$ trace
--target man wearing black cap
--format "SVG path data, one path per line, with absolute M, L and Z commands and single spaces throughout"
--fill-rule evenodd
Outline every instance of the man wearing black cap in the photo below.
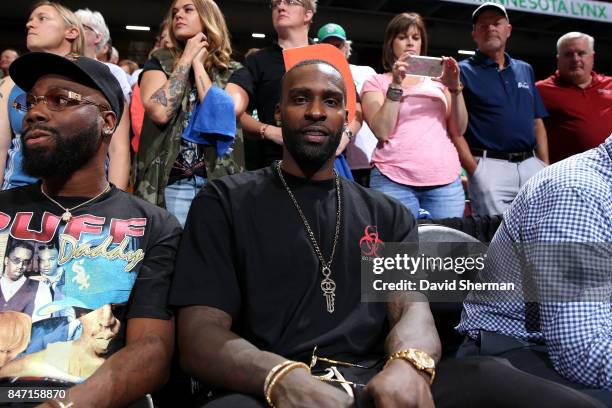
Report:
M 480 215 L 502 214 L 511 203 L 521 187 L 529 178 L 548 164 L 548 152 L 545 127 L 541 118 L 548 116 L 535 85 L 534 73 L 531 66 L 525 62 L 511 58 L 505 51 L 507 42 L 512 30 L 505 7 L 488 1 L 476 9 L 472 16 L 473 28 L 472 37 L 478 46 L 476 54 L 460 63 L 464 97 L 468 113 L 468 126 L 465 135 L 453 138 L 462 164 L 469 176 L 469 188 L 473 213 Z
M 27 111 L 23 122 L 24 166 L 29 173 L 41 179 L 39 183 L 0 193 L 0 235 L 10 234 L 12 240 L 27 242 L 36 246 L 53 241 L 58 241 L 58 266 L 64 269 L 63 299 L 55 299 L 35 312 L 40 320 L 33 323 L 31 344 L 39 343 L 51 332 L 63 341 L 43 345 L 49 358 L 39 359 L 29 357 L 28 350 L 0 369 L 0 387 L 47 386 L 68 388 L 64 394 L 56 391 L 43 407 L 92 406 L 124 406 L 145 403 L 144 396 L 162 385 L 166 377 L 173 346 L 173 320 L 166 306 L 166 300 L 180 228 L 174 217 L 166 211 L 131 196 L 111 185 L 106 178 L 105 161 L 111 137 L 123 110 L 123 94 L 117 81 L 104 64 L 85 57 L 63 57 L 46 53 L 30 53 L 13 62 L 10 72 L 15 83 L 27 92 L 27 98 L 16 102 L 17 108 Z M 74 308 L 83 316 L 95 316 L 100 328 L 112 323 L 115 330 L 111 338 L 102 330 L 87 331 L 83 325 L 85 318 L 75 319 L 73 312 L 58 318 L 56 311 Z M 77 353 L 92 354 L 86 349 L 68 346 L 76 344 L 105 345 L 96 349 L 95 358 L 85 359 Z M 143 361 L 147 361 L 146 370 L 141 370 Z M 97 334 L 84 338 L 89 332 Z

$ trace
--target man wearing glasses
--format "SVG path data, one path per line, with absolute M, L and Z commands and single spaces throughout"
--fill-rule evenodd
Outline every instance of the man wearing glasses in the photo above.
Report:
M 4 271 L 0 280 L 0 311 L 6 311 L 10 310 L 27 314 L 31 316 L 33 322 L 41 319 L 36 312 L 43 306 L 51 302 L 52 298 L 48 285 L 26 277 L 25 273 L 31 262 L 33 255 L 33 248 L 29 243 L 17 241 L 13 243 L 4 259 L 3 265 Z
M 106 176 L 105 162 L 112 136 L 124 109 L 124 97 L 118 82 L 106 65 L 90 58 L 74 55 L 64 57 L 48 53 L 30 53 L 16 60 L 9 71 L 17 85 L 27 93 L 25 98 L 15 102 L 15 108 L 24 111 L 23 128 L 24 169 L 42 182 L 0 192 L 0 237 L 9 234 L 17 242 L 4 262 L 6 279 L 22 279 L 35 247 L 39 249 L 40 272 L 44 275 L 57 267 L 63 270 L 63 286 L 56 286 L 53 301 L 47 283 L 31 281 L 46 288 L 47 300 L 32 308 L 33 325 L 28 349 L 0 370 L 0 387 L 30 387 L 35 384 L 62 388 L 65 393 L 59 393 L 40 407 L 148 406 L 145 396 L 161 386 L 166 379 L 173 347 L 174 324 L 166 302 L 181 228 L 174 217 L 165 210 L 133 197 L 110 184 Z M 8 300 L 18 299 L 19 292 L 9 299 L 4 289 L 13 287 L 2 282 L 3 309 L 22 311 L 19 304 L 5 304 Z M 58 311 L 74 308 L 78 321 L 70 321 Z M 0 324 L 0 334 L 11 329 Z M 147 362 L 145 371 L 141 369 L 143 360 Z
M 225 90 L 231 95 L 236 105 L 236 114 L 243 129 L 254 137 L 256 141 L 246 141 L 246 162 L 248 170 L 269 166 L 273 161 L 281 158 L 283 141 L 280 127 L 275 124 L 274 109 L 280 99 L 281 79 L 285 72 L 282 50 L 300 47 L 309 45 L 308 32 L 317 8 L 317 0 L 271 0 L 272 23 L 277 35 L 277 42 L 251 55 L 245 60 L 244 67 L 233 74 Z M 258 119 L 253 118 L 247 111 L 257 110 Z

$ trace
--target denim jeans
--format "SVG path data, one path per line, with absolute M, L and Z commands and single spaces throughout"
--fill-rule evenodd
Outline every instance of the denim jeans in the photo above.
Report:
M 375 167 L 373 166 L 370 177 L 370 187 L 394 198 L 398 200 L 409 209 L 416 218 L 418 218 L 419 208 L 428 211 L 433 219 L 450 218 L 463 216 L 465 204 L 465 196 L 459 175 L 456 180 L 446 185 L 436 186 L 411 186 L 397 183 L 385 176 Z
M 207 179 L 200 176 L 195 176 L 179 180 L 165 187 L 165 195 L 166 209 L 177 218 L 182 227 L 184 227 L 190 206 L 192 201 L 201 188 L 207 183 Z

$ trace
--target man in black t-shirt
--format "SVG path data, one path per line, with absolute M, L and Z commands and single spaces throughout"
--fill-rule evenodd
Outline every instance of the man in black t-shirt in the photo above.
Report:
M 34 282 L 48 293 L 48 301 L 35 301 L 27 341 L 22 352 L 0 366 L 0 386 L 4 396 L 21 387 L 50 387 L 64 389 L 40 395 L 58 397 L 41 404 L 46 408 L 62 406 L 142 406 L 146 395 L 162 385 L 166 378 L 173 348 L 173 320 L 166 303 L 181 228 L 175 218 L 166 211 L 125 193 L 109 183 L 106 178 L 105 161 L 111 137 L 123 110 L 123 95 L 118 82 L 104 64 L 88 58 L 76 56 L 63 57 L 44 53 L 31 53 L 15 61 L 11 68 L 11 77 L 27 94 L 27 100 L 19 108 L 26 111 L 23 132 L 24 169 L 30 174 L 41 179 L 40 183 L 0 192 L 0 257 L 4 257 L 6 248 L 30 247 L 32 252 L 10 262 L 23 263 L 25 258 L 38 260 L 38 274 L 23 280 Z M 20 288 L 9 287 L 13 294 L 8 309 L 16 312 L 33 290 L 22 283 Z M 0 332 L 14 330 L 9 319 L 0 319 Z M 34 400 L 20 399 L 17 406 L 29 406 Z
M 191 375 L 214 390 L 200 394 L 203 407 L 259 408 L 267 406 L 290 407 L 433 407 L 434 401 L 438 408 L 539 406 L 552 407 L 596 406 L 570 390 L 562 390 L 490 357 L 474 357 L 444 361 L 436 367 L 440 354 L 440 344 L 428 303 L 417 293 L 399 293 L 387 303 L 361 302 L 361 258 L 383 243 L 417 241 L 416 222 L 408 210 L 395 200 L 341 178 L 333 172 L 334 154 L 346 123 L 345 90 L 341 73 L 325 62 L 308 60 L 296 65 L 283 77 L 281 103 L 275 111 L 283 130 L 283 159 L 266 168 L 217 179 L 205 186 L 193 202 L 179 250 L 169 302 L 178 307 L 178 341 L 182 366 Z
M 307 370 L 287 360 L 309 361 L 315 347 L 319 356 L 354 362 L 372 361 L 402 351 L 418 354 L 429 366 L 418 368 L 417 362 L 396 354 L 380 374 L 369 369 L 360 382 L 367 383 L 366 392 L 378 402 L 387 399 L 396 406 L 433 406 L 429 383 L 441 348 L 427 302 L 407 303 L 402 298 L 389 304 L 361 302 L 360 280 L 361 240 L 365 231 L 375 231 L 380 242 L 417 241 L 416 221 L 398 202 L 339 177 L 333 170 L 334 154 L 346 124 L 345 89 L 341 74 L 329 64 L 319 61 L 305 61 L 292 68 L 283 78 L 281 102 L 276 113 L 283 130 L 283 161 L 263 169 L 213 181 L 194 199 L 179 252 L 170 301 L 181 308 L 178 321 L 182 366 L 199 380 L 233 393 L 210 402 L 210 406 L 265 407 L 264 393 L 277 406 L 345 407 L 353 404 L 353 397 L 340 389 L 311 376 Z M 282 375 L 271 380 L 264 391 L 264 379 Z

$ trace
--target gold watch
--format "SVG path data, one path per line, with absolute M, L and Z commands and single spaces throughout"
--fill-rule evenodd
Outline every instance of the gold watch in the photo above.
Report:
M 385 365 L 385 369 L 394 359 L 402 359 L 408 362 L 416 369 L 427 374 L 429 377 L 429 384 L 431 385 L 435 377 L 435 362 L 432 357 L 423 351 L 418 349 L 410 348 L 404 350 L 400 350 L 391 355 Z

